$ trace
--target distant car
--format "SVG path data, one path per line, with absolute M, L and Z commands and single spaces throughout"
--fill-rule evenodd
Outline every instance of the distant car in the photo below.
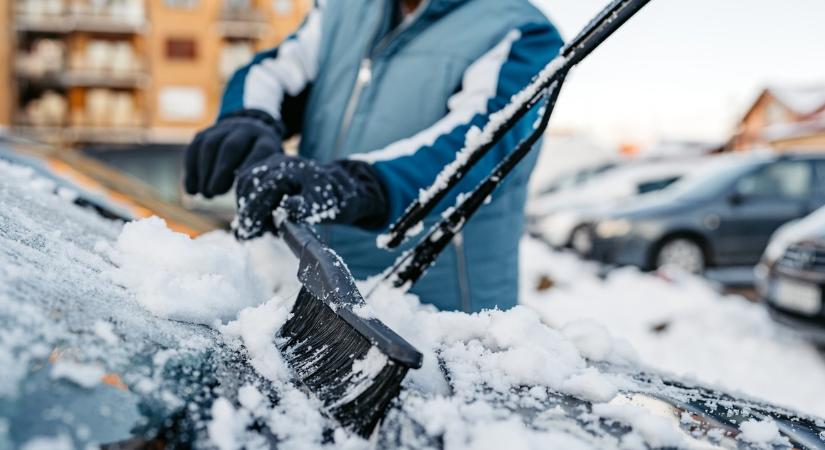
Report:
M 606 207 L 638 195 L 654 192 L 665 188 L 695 168 L 701 159 L 697 158 L 688 159 L 644 160 L 626 162 L 606 170 L 592 172 L 587 181 L 568 188 L 537 196 L 528 202 L 527 211 L 530 233 L 559 248 L 584 244 L 581 234 L 590 217 Z
M 750 156 L 721 156 L 713 163 L 658 194 L 615 208 L 592 221 L 588 228 L 590 239 L 587 256 L 609 264 L 637 266 L 649 270 L 665 266 L 675 266 L 688 271 L 698 273 L 711 266 L 753 266 L 758 262 L 773 232 L 784 223 L 801 218 L 825 204 L 825 155 L 808 154 L 775 156 L 762 154 Z
M 757 289 L 770 313 L 774 319 L 804 334 L 820 345 L 825 346 L 825 311 L 823 297 L 825 290 L 825 207 L 820 209 L 801 220 L 784 226 L 774 234 L 756 270 Z
M 607 172 L 617 167 L 619 163 L 613 162 L 604 163 L 563 174 L 542 189 L 541 189 L 537 196 L 542 196 L 573 188 L 582 184 L 599 175 Z

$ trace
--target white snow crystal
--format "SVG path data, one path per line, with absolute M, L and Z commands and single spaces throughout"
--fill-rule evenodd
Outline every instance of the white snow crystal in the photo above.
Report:
M 521 244 L 521 302 L 538 312 L 544 322 L 561 330 L 587 359 L 598 360 L 608 353 L 603 334 L 595 329 L 602 326 L 613 338 L 612 363 L 618 363 L 617 357 L 673 374 L 725 389 L 731 389 L 814 415 L 825 417 L 825 365 L 815 346 L 777 325 L 770 317 L 763 305 L 720 293 L 709 283 L 699 278 L 687 276 L 669 280 L 631 268 L 614 269 L 604 280 L 597 277 L 591 263 L 579 259 L 570 254 L 552 251 L 544 243 L 526 237 Z M 542 291 L 536 291 L 536 280 L 546 275 L 554 281 L 555 287 Z M 600 324 L 595 326 L 581 325 L 581 321 Z
M 238 450 L 244 447 L 246 427 L 251 423 L 251 417 L 248 412 L 241 410 L 236 410 L 230 402 L 226 399 L 221 397 L 214 401 L 211 409 L 212 415 L 212 419 L 207 426 L 207 430 L 210 441 L 220 450 Z
M 70 437 L 64 434 L 60 434 L 52 437 L 45 437 L 47 436 L 33 438 L 25 443 L 20 450 L 72 450 L 75 448 Z
M 289 317 L 291 306 L 288 302 L 276 298 L 260 306 L 245 309 L 240 312 L 237 319 L 220 328 L 223 334 L 233 337 L 241 338 L 251 358 L 251 363 L 258 373 L 273 381 L 285 381 L 289 379 L 289 370 L 283 358 L 273 342 L 277 333 Z
M 663 417 L 655 415 L 638 406 L 627 404 L 602 404 L 593 405 L 592 410 L 593 414 L 606 419 L 611 419 L 631 427 L 631 435 L 636 434 L 653 448 L 668 447 L 682 447 L 685 443 L 684 437 L 674 423 Z
M 561 330 L 564 335 L 573 342 L 576 347 L 584 357 L 592 361 L 598 362 L 607 360 L 613 350 L 613 340 L 605 328 L 596 322 L 591 320 L 580 320 L 566 324 Z
M 740 424 L 740 429 L 741 433 L 737 438 L 743 441 L 747 442 L 757 448 L 771 448 L 775 445 L 783 445 L 790 446 L 790 442 L 787 437 L 781 435 L 778 427 L 774 421 L 770 419 L 760 420 L 751 419 Z
M 384 368 L 388 362 L 388 357 L 377 348 L 378 347 L 372 346 L 364 358 L 353 362 L 353 373 L 368 379 L 374 379 Z
M 154 217 L 125 224 L 112 253 L 112 259 L 118 267 L 110 272 L 112 279 L 135 293 L 137 299 L 147 310 L 160 317 L 183 321 L 210 325 L 217 321 L 232 320 L 241 309 L 260 304 L 269 297 L 264 284 L 253 269 L 248 252 L 229 235 L 223 232 L 209 233 L 194 240 L 185 235 L 169 230 L 162 219 Z
M 98 320 L 94 323 L 93 328 L 96 336 L 98 337 L 106 343 L 110 345 L 115 345 L 119 343 L 120 339 L 114 331 L 114 327 L 112 323 L 102 320 Z
M 98 365 L 77 363 L 69 360 L 58 359 L 53 366 L 50 375 L 52 379 L 64 379 L 84 388 L 91 388 L 97 385 L 105 374 L 104 369 Z
M 596 402 L 606 402 L 612 399 L 617 393 L 617 388 L 606 376 L 600 373 L 595 368 L 589 368 L 584 371 L 565 380 L 562 386 L 563 391 L 585 400 Z

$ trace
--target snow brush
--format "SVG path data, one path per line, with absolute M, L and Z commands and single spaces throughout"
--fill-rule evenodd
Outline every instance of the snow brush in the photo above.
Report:
M 421 368 L 423 355 L 380 321 L 371 316 L 348 268 L 338 255 L 322 243 L 308 224 L 284 220 L 278 226 L 279 233 L 299 262 L 298 278 L 302 285 L 290 317 L 280 331 L 281 343 L 279 347 L 301 384 L 321 400 L 326 411 L 344 427 L 365 437 L 369 436 L 385 414 L 390 404 L 400 391 L 401 383 L 409 370 Z M 358 361 L 360 366 L 358 371 L 354 366 Z
M 454 161 L 443 168 L 429 188 L 421 191 L 418 198 L 409 205 L 405 212 L 390 228 L 388 233 L 379 237 L 377 243 L 388 248 L 396 248 L 418 230 L 422 222 L 479 161 L 532 109 L 543 102 L 540 118 L 531 134 L 518 144 L 473 191 L 459 196 L 457 204 L 445 212 L 442 219 L 432 227 L 413 249 L 402 254 L 384 275 L 383 282 L 390 283 L 395 287 L 407 290 L 421 277 L 466 223 L 484 203 L 504 179 L 533 148 L 548 127 L 560 90 L 570 70 L 600 45 L 651 0 L 614 0 L 593 19 L 523 90 L 514 96 L 510 104 L 492 114 L 487 124 L 469 139 Z

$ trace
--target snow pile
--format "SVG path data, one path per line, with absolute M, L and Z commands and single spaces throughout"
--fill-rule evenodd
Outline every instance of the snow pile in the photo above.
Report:
M 631 427 L 631 433 L 623 437 L 623 448 L 644 448 L 645 442 L 654 448 L 684 448 L 688 446 L 683 435 L 673 423 L 663 417 L 656 416 L 637 406 L 626 404 L 595 404 L 593 408 L 593 414 L 603 418 L 610 419 Z
M 125 224 L 110 255 L 117 268 L 109 272 L 113 280 L 135 293 L 139 302 L 148 310 L 159 317 L 209 325 L 217 320 L 225 322 L 234 318 L 241 309 L 260 304 L 270 296 L 263 281 L 256 273 L 248 253 L 243 246 L 237 245 L 229 235 L 222 232 L 210 233 L 193 240 L 186 235 L 169 230 L 162 219 L 154 217 Z
M 166 417 L 173 411 L 186 411 L 214 447 L 223 449 L 266 448 L 274 437 L 279 448 L 369 448 L 370 443 L 341 431 L 322 415 L 320 402 L 293 385 L 290 370 L 276 346 L 277 332 L 290 315 L 295 292 L 295 261 L 270 238 L 239 245 L 227 233 L 215 233 L 193 240 L 172 232 L 157 218 L 120 226 L 104 222 L 54 196 L 10 190 L 0 176 L 0 244 L 0 322 L 11 325 L 0 330 L 0 361 L 7 369 L 0 372 L 15 392 L 49 393 L 52 385 L 71 388 L 85 396 L 104 390 L 133 401 L 157 398 L 161 410 L 150 417 Z M 408 375 L 403 392 L 378 436 L 383 448 L 607 448 L 677 444 L 673 424 L 664 425 L 653 413 L 616 405 L 616 399 L 638 387 L 629 376 L 610 371 L 625 366 L 630 374 L 638 373 L 637 357 L 626 342 L 613 338 L 623 304 L 607 317 L 606 327 L 573 313 L 549 327 L 550 320 L 527 307 L 473 314 L 440 312 L 401 292 L 382 287 L 368 300 L 372 313 L 419 348 L 425 355 L 425 367 Z M 676 289 L 655 288 L 601 283 L 587 267 L 568 264 L 553 273 L 571 277 L 544 295 L 557 295 L 575 286 L 586 307 L 599 309 L 588 299 L 602 294 L 602 290 L 668 297 Z M 85 443 L 81 425 L 98 419 L 82 411 L 48 432 L 52 439 L 65 431 L 72 440 Z M 368 379 L 387 362 L 380 353 L 372 352 L 356 364 L 354 380 Z M 634 430 L 623 439 L 597 430 L 608 420 L 629 425 Z M 127 390 L 112 389 L 104 374 L 121 374 Z M 47 359 L 55 348 L 83 349 L 83 353 L 63 352 L 52 367 Z M 38 385 L 28 370 L 42 367 L 48 384 Z M 122 430 L 106 443 L 129 435 L 132 428 L 127 417 Z M 217 382 L 203 405 L 198 389 Z M 543 264 L 559 261 L 554 255 L 539 255 Z M 31 445 L 59 446 L 43 437 Z M 4 441 L 6 423 L 0 417 L 0 444 Z M 684 295 L 699 295 L 703 290 L 682 288 Z M 31 408 L 24 397 L 15 407 Z M 177 321 L 206 323 L 213 329 Z M 153 314 L 172 319 L 159 321 Z M 599 403 L 591 413 L 590 402 Z
M 517 447 L 532 448 L 541 442 L 557 442 L 566 448 L 593 448 L 593 443 L 562 432 L 552 425 L 544 429 L 507 406 L 539 407 L 552 391 L 595 403 L 591 420 L 605 419 L 630 426 L 633 431 L 622 439 L 622 446 L 685 446 L 684 436 L 675 424 L 640 407 L 613 403 L 620 393 L 634 390 L 633 381 L 625 376 L 601 371 L 597 363 L 606 363 L 613 367 L 635 367 L 639 359 L 646 362 L 651 348 L 643 344 L 638 355 L 627 341 L 611 337 L 644 320 L 645 334 L 664 325 L 668 332 L 685 318 L 705 326 L 711 343 L 721 324 L 702 318 L 694 309 L 698 306 L 724 312 L 726 305 L 739 305 L 733 300 L 716 305 L 718 295 L 695 279 L 663 280 L 629 271 L 619 272 L 604 282 L 597 278 L 593 267 L 549 253 L 536 261 L 565 261 L 556 272 L 569 278 L 547 293 L 530 295 L 530 308 L 521 306 L 508 311 L 488 311 L 476 314 L 437 311 L 411 295 L 380 285 L 368 300 L 372 313 L 424 353 L 424 367 L 408 375 L 400 408 L 434 439 L 442 439 L 446 448 L 490 448 L 498 441 L 490 434 L 494 430 Z M 259 305 L 243 305 L 235 300 L 224 313 L 236 319 L 217 327 L 238 350 L 246 350 L 256 371 L 275 384 L 280 401 L 274 406 L 258 401 L 263 386 L 247 386 L 238 392 L 239 405 L 225 398 L 214 403 L 208 434 L 218 448 L 255 448 L 264 439 L 250 428 L 260 422 L 287 447 L 321 447 L 325 423 L 317 400 L 293 386 L 288 368 L 273 339 L 288 318 L 293 302 L 291 295 L 278 295 Z M 179 258 L 181 275 L 205 273 L 206 280 L 215 273 L 225 277 L 226 283 L 265 285 L 267 280 L 250 272 L 247 252 L 227 235 L 216 234 L 192 241 L 172 234 L 157 220 L 144 225 L 151 228 L 129 245 L 120 244 L 130 232 L 125 229 L 114 250 L 122 255 L 125 249 L 152 249 L 139 241 L 156 239 L 156 235 L 174 242 L 163 245 L 165 251 L 179 245 L 189 258 Z M 379 352 L 357 362 L 353 380 L 367 380 L 387 362 Z M 238 268 L 205 264 L 192 271 L 189 257 L 205 263 L 216 254 L 238 257 Z M 361 447 L 365 442 L 339 431 L 333 444 Z M 673 297 L 681 298 L 664 311 L 639 307 L 653 297 L 666 306 Z M 689 335 L 693 346 L 697 335 L 685 332 L 667 350 L 684 347 Z M 147 271 L 168 270 L 159 256 Z M 742 311 L 735 308 L 721 316 L 727 322 L 734 313 L 741 319 Z M 278 269 L 274 263 L 269 272 L 294 272 L 294 267 Z M 199 308 L 194 308 L 182 314 L 190 321 Z M 741 347 L 741 328 L 736 328 L 736 343 Z M 636 345 L 633 333 L 623 337 Z M 211 300 L 189 295 L 201 303 Z M 608 297 L 614 304 L 602 307 Z M 544 303 L 558 307 L 545 310 Z M 225 238 L 225 245 L 214 246 Z M 672 283 L 682 283 L 676 290 Z
M 623 349 L 628 341 L 642 363 L 657 369 L 763 399 L 814 415 L 825 416 L 825 362 L 813 345 L 776 325 L 762 306 L 739 297 L 722 295 L 705 281 L 685 274 L 646 275 L 631 267 L 612 271 L 604 281 L 598 277 L 596 267 L 569 254 L 553 252 L 540 242 L 526 238 L 522 243 L 522 303 L 538 311 L 545 322 L 562 330 L 573 342 L 592 341 L 578 345 L 583 354 L 601 354 L 606 346 L 595 332 L 587 333 L 587 339 L 576 336 L 583 320 L 600 323 Z M 542 276 L 553 281 L 553 288 L 538 292 L 537 287 Z
M 507 392 L 512 386 L 539 385 L 562 391 L 566 380 L 584 373 L 587 366 L 576 346 L 561 333 L 543 324 L 535 313 L 526 308 L 518 307 L 508 311 L 487 311 L 475 314 L 436 311 L 433 307 L 421 305 L 417 298 L 380 285 L 368 300 L 377 317 L 424 353 L 424 363 L 421 370 L 410 372 L 409 383 L 426 392 L 445 393 L 446 384 L 439 368 L 439 358 L 450 370 L 452 389 L 457 392 L 475 392 L 479 386 L 487 386 L 498 391 Z M 604 385 L 595 382 L 591 386 L 600 391 Z
M 747 442 L 757 448 L 772 448 L 775 446 L 783 446 L 790 447 L 790 442 L 788 438 L 780 434 L 779 429 L 775 422 L 771 419 L 761 420 L 763 421 L 751 419 L 744 422 L 740 425 L 741 434 L 737 438 L 743 441 Z
M 273 340 L 277 333 L 288 318 L 291 309 L 291 305 L 277 297 L 258 307 L 244 309 L 239 314 L 237 319 L 220 328 L 223 334 L 231 338 L 238 338 L 245 346 L 251 357 L 251 362 L 256 371 L 268 379 L 275 381 L 289 381 L 289 370 L 279 351 L 275 346 Z
M 96 386 L 101 380 L 105 374 L 104 370 L 100 365 L 85 364 L 59 359 L 54 364 L 51 371 L 51 377 L 54 379 L 64 379 L 87 389 Z

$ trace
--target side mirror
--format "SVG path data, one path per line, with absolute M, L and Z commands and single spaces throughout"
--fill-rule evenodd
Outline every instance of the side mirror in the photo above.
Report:
M 742 193 L 738 192 L 733 192 L 728 198 L 728 200 L 731 205 L 736 206 L 740 205 L 745 202 L 746 198 Z

